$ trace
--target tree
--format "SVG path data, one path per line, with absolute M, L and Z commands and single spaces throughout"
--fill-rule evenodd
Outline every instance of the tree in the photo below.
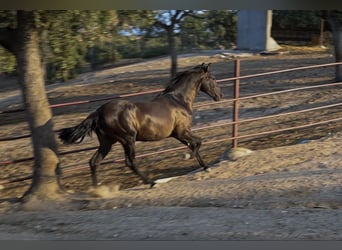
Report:
M 272 30 L 292 30 L 311 31 L 315 31 L 319 32 L 320 26 L 320 22 L 319 11 L 313 10 L 273 10 L 272 13 L 273 14 L 272 21 Z
M 328 23 L 332 32 L 335 54 L 335 58 L 336 62 L 342 62 L 342 10 L 316 11 L 282 10 L 274 10 L 273 13 L 273 20 L 272 29 L 299 29 L 304 31 L 313 30 L 320 31 L 320 26 L 321 18 L 325 19 Z M 336 81 L 342 81 L 342 65 L 336 65 Z
M 186 16 L 180 25 L 180 36 L 182 44 L 183 49 L 190 49 L 194 48 L 201 49 L 226 49 L 230 48 L 235 44 L 236 40 L 236 32 L 237 12 L 228 10 L 210 10 L 206 11 L 203 11 L 196 13 L 196 19 L 192 16 Z
M 175 40 L 176 31 L 179 27 L 179 24 L 183 21 L 184 17 L 188 16 L 192 16 L 195 17 L 195 11 L 189 10 L 168 10 L 166 11 L 158 11 L 156 17 L 154 24 L 155 27 L 165 30 L 167 35 L 169 52 L 171 59 L 171 78 L 172 78 L 176 75 L 177 71 L 177 54 Z
M 334 46 L 335 54 L 335 58 L 336 62 L 342 62 L 342 11 L 340 10 L 332 10 L 328 11 L 324 11 L 323 15 L 328 21 L 330 25 L 332 31 L 333 37 Z M 342 65 L 337 65 L 336 68 L 336 81 L 341 83 L 342 79 Z
M 47 82 L 56 81 L 64 81 L 73 78 L 89 61 L 91 66 L 95 66 L 101 61 L 99 57 L 108 54 L 108 60 L 113 58 L 112 44 L 114 44 L 117 33 L 116 29 L 118 21 L 117 15 L 115 10 L 102 11 L 92 10 L 83 11 L 77 10 L 53 10 L 51 11 L 39 11 L 39 25 L 41 25 L 39 34 L 41 38 L 40 41 L 41 54 L 45 68 L 45 77 Z M 0 48 L 0 71 L 9 73 L 15 71 L 16 64 L 13 65 L 13 56 L 11 56 Z M 0 11 L 0 27 L 10 27 L 14 28 L 16 25 L 15 11 Z M 106 50 L 101 56 L 96 52 Z
M 0 30 L 0 44 L 15 55 L 17 62 L 19 74 L 19 84 L 22 92 L 27 118 L 32 135 L 32 140 L 34 155 L 34 166 L 32 183 L 28 191 L 22 197 L 26 200 L 33 197 L 40 199 L 53 199 L 60 197 L 61 191 L 59 180 L 61 172 L 60 168 L 56 142 L 53 130 L 52 114 L 45 91 L 44 74 L 39 44 L 39 27 L 40 11 L 17 11 L 16 16 L 16 28 L 10 28 L 7 27 Z
M 180 36 L 182 47 L 182 49 L 188 50 L 187 49 L 193 50 L 191 49 L 197 49 L 201 47 L 206 45 L 205 42 L 208 38 L 209 33 L 206 30 L 206 25 L 204 21 L 203 23 L 203 20 L 196 19 L 189 16 L 186 16 L 180 26 L 180 30 L 181 28 Z
M 230 48 L 232 44 L 236 42 L 237 33 L 236 29 L 237 19 L 237 12 L 228 10 L 210 10 L 207 14 L 208 29 L 211 35 L 211 48 Z
M 63 20 L 70 23 L 63 26 L 62 31 L 67 32 L 70 28 L 70 32 L 79 33 L 82 28 L 82 37 L 89 36 L 87 42 L 98 33 L 99 27 L 105 26 L 107 21 L 103 19 L 103 13 L 82 12 L 56 11 L 23 11 L 2 11 L 0 17 L 7 21 L 5 27 L 0 27 L 0 45 L 15 55 L 19 77 L 19 85 L 21 89 L 24 102 L 24 106 L 32 136 L 31 136 L 33 147 L 34 157 L 33 176 L 31 186 L 23 196 L 23 200 L 26 201 L 37 199 L 42 200 L 51 200 L 64 197 L 60 183 L 61 169 L 59 165 L 58 150 L 53 127 L 52 114 L 45 90 L 44 69 L 43 58 L 41 52 L 43 42 L 42 37 L 48 30 L 55 23 L 63 17 L 70 18 Z M 50 35 L 56 32 L 61 30 L 50 30 Z M 93 21 L 90 15 L 95 15 L 94 19 L 101 21 Z M 48 37 L 53 41 L 53 36 Z M 112 21 L 109 17 L 108 22 Z
M 73 10 L 62 10 L 60 11 L 46 11 L 44 14 L 47 20 L 45 30 L 46 38 L 41 45 L 44 49 L 44 56 L 47 66 L 47 78 L 52 81 L 57 80 L 66 80 L 75 76 L 79 68 L 88 60 L 93 69 L 98 64 L 99 60 L 97 52 L 102 45 L 108 41 L 112 43 L 113 37 L 117 31 L 115 29 L 118 22 L 116 11 L 105 11 L 89 10 L 85 11 Z

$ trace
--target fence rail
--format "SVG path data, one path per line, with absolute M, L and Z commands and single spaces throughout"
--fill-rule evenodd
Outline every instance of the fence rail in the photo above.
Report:
M 227 141 L 232 141 L 232 147 L 238 147 L 238 139 L 253 137 L 283 132 L 310 127 L 327 123 L 341 121 L 342 117 L 322 121 L 299 125 L 294 127 L 282 128 L 270 131 L 241 135 L 238 134 L 239 124 L 266 119 L 297 114 L 307 112 L 316 111 L 321 109 L 334 108 L 342 105 L 342 103 L 337 103 L 290 112 L 239 120 L 239 103 L 242 101 L 253 98 L 264 97 L 272 95 L 277 95 L 297 91 L 337 86 L 341 86 L 342 82 L 323 84 L 294 88 L 248 96 L 240 97 L 240 80 L 244 79 L 277 74 L 296 71 L 326 67 L 341 65 L 342 62 L 336 63 L 322 64 L 274 71 L 249 75 L 240 76 L 240 60 L 235 60 L 235 76 L 233 77 L 217 80 L 218 83 L 230 81 L 234 81 L 234 98 L 213 103 L 211 102 L 194 105 L 194 108 L 198 108 L 208 106 L 215 106 L 219 104 L 233 103 L 233 114 L 232 121 L 228 122 L 222 122 L 191 129 L 194 131 L 199 131 L 224 126 L 232 126 L 232 136 L 214 140 L 204 141 L 202 145 L 205 145 Z M 52 108 L 58 108 L 70 106 L 109 100 L 131 97 L 157 93 L 161 92 L 164 89 L 157 89 L 153 90 L 136 93 L 128 93 L 105 98 L 101 98 L 56 104 L 49 106 Z M 162 150 L 158 150 L 158 152 L 145 153 L 135 156 L 138 158 L 171 152 L 185 149 L 187 146 L 181 146 Z M 14 164 L 34 160 L 33 156 L 15 160 L 4 160 L 0 161 L 0 166 Z M 25 135 L 13 136 L 0 138 L 0 141 L 10 141 L 28 138 L 32 135 L 27 134 Z M 94 149 L 98 147 L 88 147 L 80 149 L 63 152 L 59 155 L 66 155 Z M 68 173 L 84 168 L 88 168 L 88 166 L 74 166 L 70 167 L 66 166 L 63 170 L 63 172 Z M 17 182 L 30 179 L 31 176 L 11 180 L 0 181 L 1 185 Z M 21 112 L 25 109 L 14 109 L 12 110 L 8 110 L 0 111 L 0 115 L 3 114 Z M 125 160 L 123 159 L 122 159 L 104 161 L 103 164 L 122 162 Z M 60 131 L 58 130 L 53 131 L 57 133 Z
M 279 70 L 261 73 L 253 74 L 242 76 L 238 76 L 227 78 L 217 80 L 218 83 L 223 82 L 252 78 L 261 76 L 272 75 L 281 73 L 285 73 L 302 70 L 333 66 L 342 65 L 342 62 L 337 62 L 335 63 L 321 64 L 309 66 L 299 67 L 289 69 Z M 133 93 L 129 93 L 105 98 L 98 98 L 89 100 L 85 100 L 55 104 L 50 105 L 51 108 L 58 108 L 62 107 L 78 105 L 85 104 L 102 101 L 124 98 L 137 96 L 158 93 L 164 90 L 162 89 L 156 89 L 154 90 L 146 91 Z M 0 110 L 0 114 L 13 113 L 20 112 L 24 111 L 23 107 L 18 109 L 8 110 Z M 236 62 L 240 63 L 239 58 Z M 238 68 L 240 69 L 240 65 Z

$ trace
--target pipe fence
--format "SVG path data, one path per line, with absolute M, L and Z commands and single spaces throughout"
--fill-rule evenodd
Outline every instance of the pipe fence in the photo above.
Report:
M 296 91 L 300 91 L 319 88 L 324 88 L 336 86 L 342 86 L 342 82 L 331 83 L 300 87 L 265 93 L 240 97 L 240 80 L 262 76 L 272 75 L 289 72 L 333 66 L 342 65 L 342 62 L 323 64 L 279 70 L 255 74 L 240 76 L 240 59 L 235 60 L 235 76 L 233 77 L 217 80 L 218 83 L 224 82 L 233 81 L 234 93 L 234 98 L 224 100 L 217 102 L 209 102 L 194 105 L 194 108 L 215 106 L 220 104 L 233 103 L 232 121 L 228 122 L 221 122 L 209 125 L 196 127 L 191 131 L 198 131 L 227 126 L 232 126 L 232 136 L 214 140 L 205 141 L 201 144 L 206 145 L 228 141 L 232 141 L 232 148 L 237 147 L 239 139 L 259 136 L 311 127 L 332 122 L 342 121 L 342 117 L 290 127 L 255 133 L 239 135 L 239 124 L 267 119 L 309 112 L 341 106 L 342 103 L 337 103 L 295 111 L 245 119 L 239 119 L 239 106 L 240 102 L 246 100 L 254 98 L 263 97 L 282 94 Z M 50 105 L 51 108 L 59 108 L 116 99 L 152 94 L 161 92 L 164 89 L 156 89 L 154 90 L 146 91 L 135 93 L 130 93 L 101 98 L 56 104 Z M 186 145 L 178 147 L 160 150 L 153 152 L 139 154 L 135 158 L 140 158 L 187 149 Z M 0 167 L 2 166 L 35 160 L 33 156 L 14 160 L 0 160 Z M 0 141 L 9 141 L 18 140 L 31 137 L 30 133 L 25 135 L 2 137 Z M 98 147 L 88 147 L 85 148 L 67 151 L 58 153 L 60 155 L 67 155 L 95 149 Z M 64 174 L 89 167 L 80 165 L 81 166 L 66 166 L 63 170 Z M 31 176 L 20 178 L 0 181 L 1 185 L 27 180 L 33 177 Z M 0 115 L 4 114 L 21 112 L 25 109 L 1 110 Z M 122 159 L 103 161 L 103 164 L 115 163 L 124 161 L 123 157 Z M 56 130 L 53 132 L 57 133 L 61 130 Z

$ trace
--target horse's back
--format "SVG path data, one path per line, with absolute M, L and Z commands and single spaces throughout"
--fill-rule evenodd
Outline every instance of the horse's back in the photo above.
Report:
M 166 100 L 155 100 L 144 102 L 132 102 L 125 100 L 115 100 L 102 105 L 98 110 L 101 118 L 100 123 L 105 133 L 119 139 L 128 136 L 135 136 L 136 140 L 145 141 L 161 140 L 162 139 L 171 136 L 175 126 L 176 120 L 175 108 Z

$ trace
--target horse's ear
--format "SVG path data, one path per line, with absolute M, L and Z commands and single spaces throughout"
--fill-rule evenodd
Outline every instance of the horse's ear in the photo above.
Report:
M 211 63 L 208 63 L 206 66 L 203 62 L 202 67 L 202 68 L 204 72 L 208 72 L 209 71 L 209 67 Z
M 195 69 L 199 69 L 203 72 L 205 73 L 209 71 L 209 67 L 211 63 L 207 64 L 203 63 L 200 65 L 193 68 Z
M 206 69 L 204 61 L 200 66 L 201 71 L 204 71 L 204 73 Z

